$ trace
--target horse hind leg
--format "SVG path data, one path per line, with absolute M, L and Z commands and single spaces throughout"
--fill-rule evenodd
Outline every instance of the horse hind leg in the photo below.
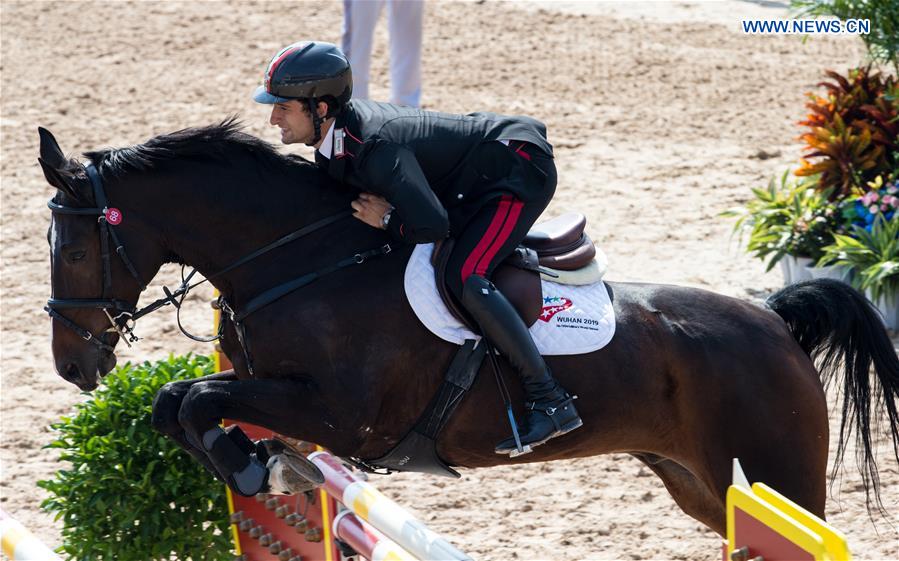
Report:
M 725 504 L 721 498 L 710 490 L 707 485 L 692 473 L 677 462 L 654 454 L 642 453 L 633 455 L 657 475 L 663 482 L 667 490 L 678 505 L 685 513 L 706 525 L 720 535 L 724 536 L 726 532 L 726 517 Z

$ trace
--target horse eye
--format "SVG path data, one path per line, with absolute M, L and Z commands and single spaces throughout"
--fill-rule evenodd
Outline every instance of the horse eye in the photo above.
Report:
M 86 255 L 86 251 L 80 250 L 76 251 L 73 251 L 68 254 L 68 258 L 71 262 L 82 260 Z

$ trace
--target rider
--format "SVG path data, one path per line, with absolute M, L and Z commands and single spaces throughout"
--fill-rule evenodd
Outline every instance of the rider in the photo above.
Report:
M 432 243 L 451 236 L 455 242 L 447 266 L 446 283 L 453 295 L 520 374 L 526 395 L 526 416 L 520 443 L 534 447 L 583 425 L 570 396 L 553 377 L 514 306 L 488 280 L 497 265 L 512 253 L 550 201 L 556 186 L 556 172 L 544 125 L 529 117 L 479 113 L 459 115 L 426 111 L 360 99 L 351 100 L 352 74 L 346 56 L 333 44 L 309 41 L 291 44 L 274 55 L 265 72 L 263 85 L 255 90 L 254 101 L 273 105 L 270 123 L 280 128 L 283 144 L 302 143 L 315 148 L 316 163 L 334 178 L 361 191 L 352 205 L 355 217 L 373 227 L 386 230 L 394 239 L 409 243 Z M 518 448 L 513 437 L 497 444 L 496 453 L 510 454 Z

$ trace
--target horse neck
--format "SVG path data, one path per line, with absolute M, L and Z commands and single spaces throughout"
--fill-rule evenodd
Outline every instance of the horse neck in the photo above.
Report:
M 232 161 L 230 165 L 190 163 L 175 167 L 163 181 L 153 181 L 154 196 L 145 198 L 164 211 L 157 227 L 172 259 L 196 268 L 206 277 L 217 275 L 209 281 L 223 293 L 239 302 L 272 286 L 321 266 L 330 259 L 359 247 L 375 231 L 349 218 L 267 253 L 232 271 L 217 276 L 221 271 L 243 257 L 288 234 L 323 218 L 349 210 L 350 196 L 335 186 L 323 182 L 315 169 L 298 166 L 287 169 L 269 170 L 255 167 L 252 162 Z

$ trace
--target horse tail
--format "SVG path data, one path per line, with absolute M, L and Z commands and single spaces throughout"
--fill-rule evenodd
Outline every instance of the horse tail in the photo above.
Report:
M 880 483 L 872 447 L 871 428 L 879 433 L 885 407 L 893 442 L 894 453 L 899 463 L 899 415 L 896 402 L 899 395 L 899 359 L 877 311 L 863 295 L 843 282 L 829 279 L 818 279 L 789 285 L 768 298 L 767 305 L 782 318 L 801 347 L 816 363 L 825 388 L 839 377 L 841 366 L 844 375 L 842 388 L 843 400 L 839 442 L 831 477 L 837 475 L 842 464 L 848 438 L 855 432 L 857 449 L 856 458 L 862 477 L 869 509 L 872 488 L 879 512 L 885 513 L 880 496 Z M 872 363 L 876 374 L 870 377 Z

